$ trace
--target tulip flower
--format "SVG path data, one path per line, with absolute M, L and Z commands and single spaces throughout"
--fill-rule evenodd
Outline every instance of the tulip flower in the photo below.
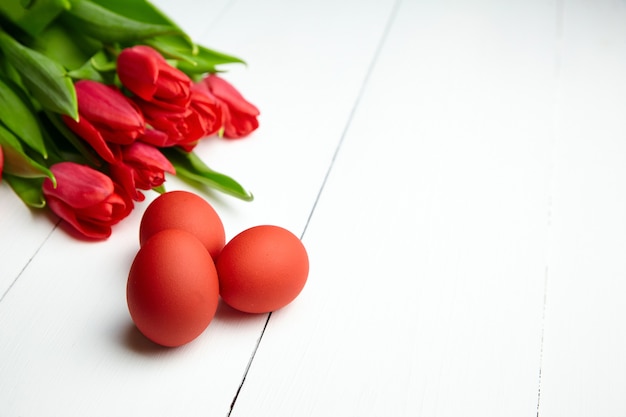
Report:
M 110 168 L 112 177 L 120 184 L 131 198 L 137 201 L 142 201 L 146 198 L 138 189 L 145 190 L 149 190 L 162 185 L 165 180 L 165 173 L 175 174 L 175 170 L 170 162 L 158 149 L 151 145 L 137 141 L 130 145 L 121 147 L 121 162 L 111 164 Z
M 192 89 L 192 98 L 190 106 L 198 115 L 199 121 L 203 126 L 205 132 L 204 136 L 211 136 L 217 133 L 224 126 L 224 117 L 225 105 L 212 94 L 204 83 L 196 83 Z
M 105 239 L 111 235 L 111 226 L 117 223 L 130 213 L 133 207 L 132 201 L 124 197 L 124 192 L 106 175 L 87 166 L 71 162 L 60 162 L 50 167 L 57 181 L 56 188 L 50 179 L 45 178 L 42 189 L 47 203 L 51 210 L 80 233 L 86 237 L 94 239 Z
M 244 98 L 232 85 L 222 78 L 214 74 L 210 74 L 200 82 L 205 84 L 210 92 L 220 101 L 224 104 L 224 109 L 225 113 L 224 120 L 224 136 L 228 138 L 242 138 L 258 128 L 259 124 L 257 117 L 260 113 L 258 109 Z
M 117 74 L 122 84 L 131 92 L 142 99 L 173 111 L 183 111 L 187 108 L 190 98 L 191 79 L 183 72 L 173 67 L 153 48 L 143 45 L 138 45 L 122 50 L 117 59 Z
M 140 140 L 158 147 L 180 146 L 187 151 L 191 151 L 201 138 L 217 133 L 222 126 L 223 114 L 222 104 L 216 99 L 194 88 L 190 95 L 191 99 L 187 108 L 183 111 L 172 111 L 165 107 L 136 98 L 135 101 L 143 113 L 146 121 L 151 126 Z
M 136 201 L 145 200 L 143 190 L 160 191 L 168 173 L 198 184 L 200 188 L 209 187 L 247 201 L 253 200 L 252 194 L 231 178 L 210 168 L 192 151 L 202 138 L 224 133 L 226 137 L 242 137 L 257 128 L 259 111 L 225 81 L 213 75 L 205 82 L 194 82 L 225 64 L 246 63 L 241 59 L 197 44 L 165 15 L 146 1 L 0 0 L 0 177 L 28 207 L 47 208 L 57 215 L 72 234 L 93 239 L 105 239 L 110 235 L 112 226 L 130 214 Z
M 116 162 L 116 157 L 113 150 L 109 147 L 109 143 L 125 145 L 132 143 L 145 132 L 145 124 L 142 113 L 133 102 L 125 96 L 115 87 L 89 80 L 80 80 L 75 85 L 78 102 L 79 120 L 75 121 L 67 116 L 63 117 L 64 122 L 75 133 L 89 143 L 100 156 L 108 162 Z
M 179 145 L 188 142 L 195 142 L 202 136 L 202 132 L 198 127 L 193 124 L 189 124 L 187 120 L 191 113 L 188 108 L 183 111 L 172 111 L 149 102 L 144 101 L 139 99 L 135 99 L 143 113 L 146 121 L 150 127 L 140 140 L 158 147 L 167 147 Z
M 191 96 L 190 108 L 198 125 L 203 132 L 203 136 L 211 136 L 217 133 L 223 127 L 224 117 L 224 105 L 214 96 L 207 93 L 201 89 L 194 88 L 192 91 Z

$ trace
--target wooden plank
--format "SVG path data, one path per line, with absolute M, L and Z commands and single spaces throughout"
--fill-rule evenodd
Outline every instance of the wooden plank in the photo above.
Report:
M 150 2 L 169 17 L 184 30 L 196 42 L 212 30 L 214 26 L 219 24 L 224 14 L 235 0 L 214 0 L 199 2 L 196 0 L 178 0 L 174 1 L 168 0 L 155 0 Z M 209 44 L 204 46 L 210 47 Z
M 626 338 L 624 293 L 626 289 L 626 169 L 626 83 L 624 76 L 626 69 L 626 9 L 623 3 L 604 1 L 593 2 L 569 0 L 563 2 L 561 41 L 560 88 L 558 106 L 558 137 L 555 156 L 551 229 L 550 261 L 548 273 L 545 336 L 541 383 L 540 416 L 617 416 L 626 414 L 626 354 Z
M 499 3 L 483 1 L 401 2 L 304 237 L 312 261 L 309 281 L 298 301 L 272 315 L 232 414 L 236 416 L 352 415 L 365 416 L 534 416 L 537 410 L 545 267 L 545 240 L 547 235 L 555 85 L 555 4 L 541 1 Z
M 184 416 L 226 415 L 266 320 L 266 315 L 254 316 L 239 314 L 222 306 L 208 330 L 191 344 L 178 349 L 160 349 L 146 342 L 132 326 L 125 304 L 126 274 L 138 245 L 138 226 L 141 215 L 153 194 L 116 228 L 107 242 L 91 244 L 72 239 L 60 229 L 53 232 L 0 303 L 0 415 L 5 416 L 117 416 L 121 415 Z M 256 200 L 250 204 L 216 194 L 208 197 L 223 218 L 229 238 L 250 225 L 273 222 L 301 235 L 316 198 L 385 23 L 391 2 L 372 2 L 348 22 L 324 18 L 335 11 L 342 17 L 362 3 L 356 1 L 339 4 L 329 0 L 298 4 L 237 2 L 224 10 L 219 19 L 198 41 L 247 58 L 249 69 L 241 67 L 225 75 L 263 111 L 261 128 L 251 137 L 241 141 L 209 140 L 197 148 L 202 158 L 214 168 L 234 176 L 255 193 Z M 184 26 L 207 24 L 206 15 L 182 10 L 172 16 Z M 190 189 L 173 177 L 166 183 L 170 189 Z M 336 41 L 323 46 L 319 44 L 320 32 Z M 179 10 L 168 2 L 170 12 Z
M 55 216 L 49 216 L 41 210 L 31 210 L 23 203 L 6 183 L 1 183 L 0 190 L 0 258 L 4 261 L 0 262 L 0 301 L 18 278 L 22 271 L 54 228 L 57 222 Z

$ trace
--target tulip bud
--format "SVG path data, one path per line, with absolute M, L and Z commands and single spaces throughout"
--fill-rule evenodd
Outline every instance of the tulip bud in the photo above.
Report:
M 43 193 L 50 209 L 78 232 L 86 237 L 96 239 L 105 239 L 111 235 L 111 226 L 117 223 L 128 215 L 133 207 L 132 201 L 126 198 L 123 192 L 108 176 L 87 166 L 71 162 L 61 162 L 50 167 L 57 181 L 56 188 L 50 179 L 46 178 L 43 184 Z
M 228 138 L 240 138 L 246 136 L 259 127 L 259 123 L 257 117 L 260 113 L 258 109 L 251 103 L 246 100 L 230 83 L 214 74 L 211 74 L 203 79 L 202 83 L 206 85 L 211 93 L 219 100 L 225 104 L 224 132 L 224 136 Z
M 142 99 L 173 111 L 184 111 L 190 102 L 190 90 L 192 83 L 189 77 L 181 71 L 173 67 L 153 48 L 143 45 L 140 45 L 124 49 L 117 58 L 117 72 L 121 82 L 128 90 Z
M 146 197 L 137 189 L 148 190 L 161 186 L 165 180 L 165 173 L 175 174 L 176 171 L 170 162 L 157 148 L 148 144 L 137 141 L 130 145 L 121 147 L 122 160 L 110 166 L 111 174 L 112 178 L 118 182 L 130 197 L 137 201 L 143 201 Z
M 63 119 L 67 126 L 91 145 L 98 154 L 108 162 L 113 162 L 117 159 L 108 143 L 126 145 L 133 142 L 145 132 L 145 124 L 143 116 L 135 104 L 114 87 L 90 80 L 80 80 L 75 85 L 78 99 L 79 121 L 77 122 L 66 116 Z

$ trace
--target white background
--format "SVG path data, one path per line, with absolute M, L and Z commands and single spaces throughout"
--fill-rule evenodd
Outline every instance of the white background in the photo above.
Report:
M 306 288 L 292 304 L 270 315 L 243 315 L 221 304 L 213 323 L 196 341 L 178 349 L 157 348 L 133 327 L 126 307 L 125 288 L 128 269 L 138 247 L 138 221 L 154 193 L 120 224 L 106 242 L 88 243 L 72 238 L 54 216 L 27 209 L 4 183 L 0 187 L 0 417 L 108 416 L 490 416 L 557 417 L 626 416 L 626 282 L 626 2 L 614 0 L 434 1 L 422 0 L 177 1 L 160 0 L 156 3 L 199 43 L 244 58 L 249 65 L 228 67 L 227 78 L 261 109 L 261 127 L 248 138 L 236 141 L 208 139 L 197 150 L 210 167 L 231 175 L 255 194 L 251 204 L 216 193 L 203 194 L 222 216 L 228 239 L 251 225 L 277 224 L 300 236 L 309 253 L 311 268 Z M 168 178 L 168 189 L 190 189 L 175 178 Z

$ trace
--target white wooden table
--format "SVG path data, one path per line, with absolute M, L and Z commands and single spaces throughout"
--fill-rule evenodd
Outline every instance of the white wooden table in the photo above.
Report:
M 206 196 L 223 218 L 228 238 L 250 226 L 266 223 L 283 226 L 301 237 L 310 255 L 311 269 L 306 288 L 292 304 L 270 315 L 243 315 L 222 305 L 207 331 L 184 348 L 164 349 L 147 342 L 132 325 L 124 299 L 127 272 L 138 245 L 138 222 L 153 193 L 102 243 L 85 243 L 69 237 L 54 217 L 26 209 L 5 183 L 0 186 L 0 417 L 241 416 L 367 416 L 626 417 L 626 2 L 613 0 L 428 1 L 408 0 L 160 0 L 155 2 L 189 32 L 196 42 L 243 57 L 249 66 L 231 66 L 226 76 L 262 111 L 261 128 L 246 140 L 207 140 L 197 150 L 209 166 L 233 176 L 256 195 L 251 204 L 215 193 Z M 168 189 L 190 189 L 170 177 Z

